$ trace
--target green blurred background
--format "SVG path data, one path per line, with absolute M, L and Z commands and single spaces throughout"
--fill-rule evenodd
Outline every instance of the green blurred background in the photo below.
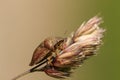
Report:
M 80 26 L 83 21 L 87 21 L 90 18 L 98 14 L 102 17 L 103 17 L 104 23 L 100 26 L 107 30 L 105 34 L 104 40 L 104 44 L 100 49 L 97 56 L 92 57 L 86 61 L 85 62 L 80 68 L 76 69 L 74 74 L 69 78 L 65 80 L 120 80 L 120 51 L 119 47 L 120 36 L 119 38 L 120 33 L 119 28 L 120 30 L 120 1 L 118 0 L 0 0 L 0 79 L 3 80 L 9 80 L 18 74 L 30 68 L 28 65 L 30 61 L 32 54 L 32 53 L 38 44 L 45 38 L 49 36 L 64 36 L 64 37 L 68 35 L 74 30 L 75 30 Z M 19 80 L 51 80 L 58 80 L 48 76 L 43 73 L 34 73 L 23 77 Z

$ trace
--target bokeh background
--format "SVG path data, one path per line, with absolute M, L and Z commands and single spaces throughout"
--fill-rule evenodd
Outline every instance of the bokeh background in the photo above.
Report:
M 72 31 L 77 29 L 83 21 L 85 21 L 94 16 L 98 14 L 103 17 L 104 22 L 105 23 L 100 26 L 107 29 L 107 32 L 105 33 L 104 44 L 99 51 L 99 55 L 92 57 L 86 61 L 85 62 L 82 67 L 76 69 L 74 74 L 69 78 L 64 80 L 120 80 L 120 51 L 119 47 L 120 43 L 120 2 L 119 0 L 0 0 L 0 80 L 10 80 L 15 76 L 25 71 L 30 68 L 28 65 L 31 59 L 32 55 L 32 53 L 38 44 L 45 38 L 49 36 L 62 36 L 64 37 L 70 34 Z M 52 78 L 43 73 L 39 73 L 37 72 L 25 76 L 19 79 L 20 80 L 58 80 L 53 78 Z

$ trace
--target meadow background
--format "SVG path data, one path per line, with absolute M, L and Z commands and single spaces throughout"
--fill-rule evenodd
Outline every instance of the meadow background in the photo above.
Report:
M 64 80 L 120 80 L 120 45 L 120 1 L 118 0 L 0 0 L 0 80 L 10 80 L 15 76 L 30 68 L 28 65 L 31 59 L 32 55 L 32 53 L 38 44 L 45 38 L 49 36 L 64 36 L 62 37 L 68 36 L 71 32 L 75 30 L 80 26 L 83 21 L 87 21 L 90 18 L 98 14 L 102 17 L 103 17 L 104 23 L 100 26 L 108 30 L 105 34 L 104 40 L 104 44 L 99 51 L 97 56 L 92 57 L 86 61 L 85 62 L 82 67 L 76 69 L 74 74 L 69 78 Z M 37 73 L 37 72 L 25 76 L 19 79 L 20 80 L 58 80 L 53 78 L 52 78 L 43 73 Z

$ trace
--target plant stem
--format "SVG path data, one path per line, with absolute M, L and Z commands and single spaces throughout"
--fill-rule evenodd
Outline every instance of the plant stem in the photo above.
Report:
M 38 71 L 42 71 L 43 67 L 39 69 L 35 69 L 47 62 L 49 60 L 46 60 L 41 63 L 30 69 L 29 70 L 22 73 L 12 79 L 12 80 L 16 80 L 21 77 L 28 74 L 29 73 L 35 72 Z
M 30 69 L 30 72 L 39 71 L 37 70 L 35 69 L 47 62 L 49 60 L 46 60 L 41 63 Z M 41 71 L 42 69 L 42 68 L 38 70 Z
M 12 80 L 16 80 L 21 77 L 31 72 L 30 71 L 29 69 L 28 71 L 26 71 L 17 76 L 12 79 Z

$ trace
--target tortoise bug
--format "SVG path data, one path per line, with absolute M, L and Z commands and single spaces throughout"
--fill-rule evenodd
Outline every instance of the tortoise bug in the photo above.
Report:
M 45 59 L 49 59 L 51 55 L 51 57 L 54 55 L 55 51 L 55 47 L 53 46 L 57 45 L 58 42 L 63 41 L 63 38 L 57 37 L 49 37 L 45 39 L 35 50 L 33 54 L 32 59 L 29 65 L 32 66 L 41 62 L 45 60 Z

